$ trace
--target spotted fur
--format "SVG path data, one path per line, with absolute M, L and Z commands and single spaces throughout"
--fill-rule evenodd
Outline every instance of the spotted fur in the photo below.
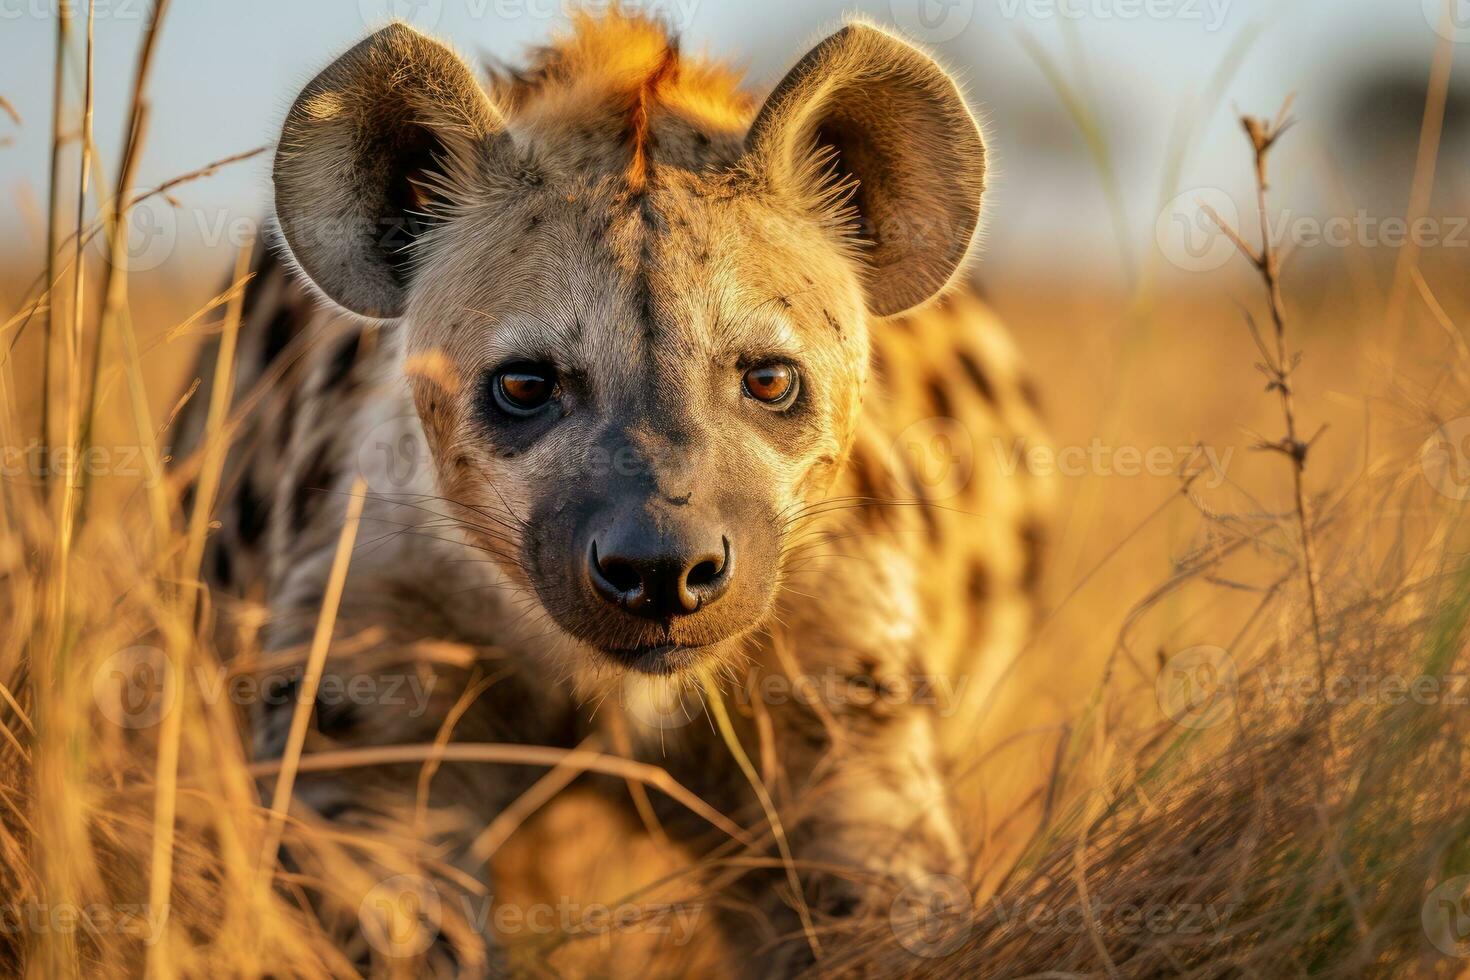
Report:
M 363 478 L 369 492 L 328 673 L 342 682 L 434 677 L 427 708 L 319 704 L 307 748 L 457 741 L 573 746 L 587 736 L 655 763 L 770 845 L 764 812 L 711 723 L 697 718 L 706 682 L 723 690 L 748 755 L 761 764 L 799 864 L 805 899 L 791 895 L 781 869 L 743 869 L 719 881 L 731 900 L 724 919 L 757 976 L 793 972 L 811 960 L 801 910 L 818 926 L 862 911 L 878 881 L 896 887 L 960 869 L 962 851 L 940 775 L 944 725 L 963 730 L 1032 625 L 1046 533 L 1047 487 L 1024 471 L 1024 450 L 1041 433 L 1034 389 L 1000 323 L 967 283 L 948 284 L 969 245 L 984 169 L 977 135 L 945 173 L 925 176 L 946 127 L 974 127 L 947 78 L 921 52 L 860 24 L 820 44 L 763 103 L 746 93 L 728 68 L 684 55 L 656 24 L 616 16 L 586 21 L 517 70 L 492 70 L 487 98 L 467 89 L 452 54 L 402 27 L 390 27 L 313 81 L 288 120 L 277 165 L 278 208 L 288 247 L 257 256 L 235 377 L 238 403 L 257 395 L 229 461 L 211 567 L 217 593 L 258 600 L 269 611 L 265 650 L 293 663 L 313 630 L 351 486 Z M 472 395 L 487 343 L 554 319 L 556 342 L 624 396 L 653 381 L 692 391 L 688 367 L 734 330 L 689 302 L 681 283 L 722 283 L 716 300 L 799 326 L 819 399 L 807 420 L 741 437 L 764 443 L 725 492 L 774 496 L 770 607 L 698 665 L 655 679 L 621 670 L 547 611 L 559 583 L 531 560 L 539 481 L 550 479 L 544 443 L 520 444 L 475 421 Z M 475 880 L 486 881 L 474 835 L 541 773 L 527 767 L 444 764 L 430 782 L 437 852 Z M 658 411 L 621 431 L 674 508 L 708 493 L 674 464 L 699 468 L 704 441 L 734 437 L 683 405 L 650 395 Z M 371 828 L 414 811 L 418 767 L 301 775 L 299 804 L 342 824 Z M 320 175 L 322 153 L 363 153 L 364 142 L 410 169 L 407 189 L 371 182 L 377 209 L 403 202 L 390 253 L 353 231 L 364 205 Z M 727 841 L 704 821 L 653 793 L 662 828 L 696 854 Z M 281 753 L 292 705 L 272 703 L 254 712 L 254 748 L 261 759 Z M 814 705 L 769 696 L 768 681 L 798 676 L 836 693 Z M 914 689 L 937 675 L 963 679 L 964 703 L 942 712 Z M 866 85 L 821 126 L 808 119 L 836 79 Z M 496 970 L 498 957 L 446 928 L 460 968 Z M 889 86 L 909 136 L 865 137 L 886 124 L 874 101 Z M 558 297 L 546 310 L 515 303 L 548 289 Z M 378 155 L 366 156 L 355 174 L 373 182 Z M 200 424 L 186 415 L 180 442 L 186 450 Z M 305 280 L 362 317 L 325 304 Z M 470 281 L 493 309 L 464 299 Z

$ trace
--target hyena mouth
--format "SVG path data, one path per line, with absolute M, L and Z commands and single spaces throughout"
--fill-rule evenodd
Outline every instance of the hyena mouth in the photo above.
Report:
M 691 669 L 708 658 L 712 644 L 698 645 L 665 643 L 627 648 L 604 648 L 603 652 L 621 665 L 637 673 L 665 676 Z

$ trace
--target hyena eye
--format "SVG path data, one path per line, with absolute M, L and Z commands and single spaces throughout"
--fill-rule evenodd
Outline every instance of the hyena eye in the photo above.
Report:
M 747 369 L 743 377 L 743 387 L 746 395 L 770 409 L 784 409 L 794 401 L 799 387 L 799 377 L 795 366 L 781 361 L 768 361 Z
M 492 389 L 497 407 L 508 414 L 522 416 L 534 414 L 549 403 L 557 394 L 557 379 L 555 369 L 548 365 L 523 362 L 508 365 L 498 370 L 493 378 Z

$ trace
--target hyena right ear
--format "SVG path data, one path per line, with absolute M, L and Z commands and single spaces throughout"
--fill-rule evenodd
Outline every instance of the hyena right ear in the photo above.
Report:
M 376 32 L 336 60 L 306 85 L 287 115 L 276 155 L 273 174 L 277 219 L 295 260 L 323 293 L 342 306 L 361 315 L 387 319 L 403 314 L 411 266 L 408 245 L 425 228 L 426 211 L 465 179 L 510 153 L 504 121 L 464 62 L 449 49 L 399 22 Z
M 986 172 L 986 151 L 982 134 L 955 82 L 932 58 L 906 41 L 864 23 L 852 23 L 821 42 L 797 63 L 771 94 L 746 135 L 750 165 L 775 188 L 793 192 L 815 217 L 836 228 L 862 261 L 869 312 L 877 316 L 892 316 L 927 300 L 946 286 L 966 257 L 980 217 Z M 834 215 L 834 200 L 846 200 L 847 207 Z

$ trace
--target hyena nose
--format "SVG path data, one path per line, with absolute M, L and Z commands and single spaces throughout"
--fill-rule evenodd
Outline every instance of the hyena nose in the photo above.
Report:
M 588 575 L 595 592 L 605 601 L 643 618 L 665 620 L 693 613 L 713 603 L 725 594 L 731 582 L 734 556 L 728 537 L 721 535 L 719 545 L 700 548 L 680 548 L 649 540 L 647 536 L 620 534 L 615 532 L 600 541 L 593 539 L 588 558 Z

